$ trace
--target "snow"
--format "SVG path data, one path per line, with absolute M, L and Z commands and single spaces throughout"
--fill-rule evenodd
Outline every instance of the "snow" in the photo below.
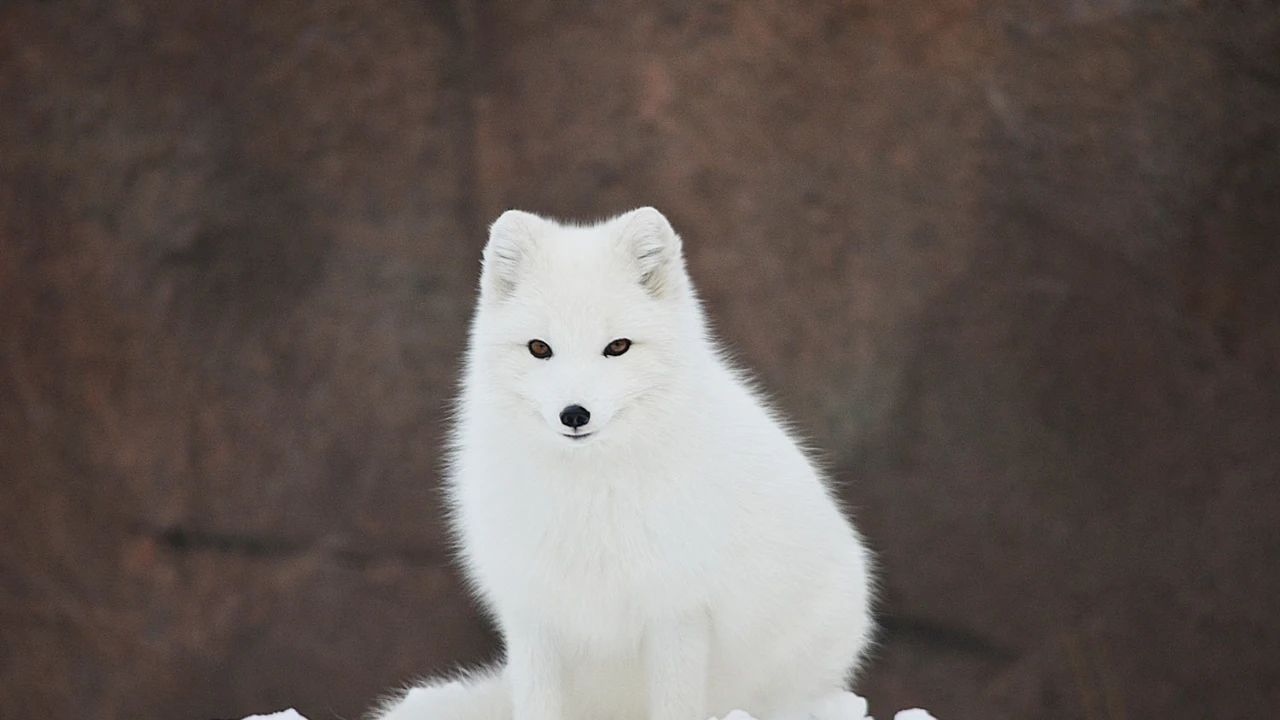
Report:
M 901 711 L 895 714 L 895 720 L 936 720 L 926 710 L 916 708 Z
M 829 697 L 818 705 L 807 718 L 801 718 L 796 720 L 875 720 L 867 714 L 868 706 L 866 700 L 851 692 L 845 692 Z M 250 715 L 243 720 L 307 720 L 293 708 L 265 715 Z M 925 710 L 916 708 L 899 711 L 894 715 L 893 720 L 937 720 Z M 720 720 L 756 720 L 753 716 L 741 710 L 734 710 Z
M 254 715 L 248 716 L 243 720 L 307 720 L 293 708 L 264 715 Z
M 875 720 L 868 713 L 868 704 L 865 699 L 851 692 L 841 692 L 828 697 L 813 707 L 806 717 L 798 720 Z M 899 711 L 892 720 L 936 720 L 933 716 L 924 710 L 916 708 Z M 737 710 L 727 716 L 722 720 L 756 720 L 748 714 Z

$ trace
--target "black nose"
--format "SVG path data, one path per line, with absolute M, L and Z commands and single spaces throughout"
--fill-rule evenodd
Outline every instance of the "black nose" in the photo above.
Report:
M 589 422 L 590 414 L 588 410 L 579 405 L 571 405 L 564 408 L 559 415 L 561 421 L 564 425 L 575 429 L 584 426 Z

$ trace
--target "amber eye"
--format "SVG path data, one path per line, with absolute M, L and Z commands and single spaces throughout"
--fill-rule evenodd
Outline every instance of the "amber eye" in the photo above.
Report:
M 618 356 L 623 354 L 628 351 L 632 343 L 629 339 L 622 338 L 613 341 L 607 345 L 604 351 L 604 355 L 609 356 Z
M 535 357 L 541 359 L 546 359 L 551 357 L 553 353 L 549 345 L 543 341 L 535 339 L 528 342 L 528 347 L 531 354 Z

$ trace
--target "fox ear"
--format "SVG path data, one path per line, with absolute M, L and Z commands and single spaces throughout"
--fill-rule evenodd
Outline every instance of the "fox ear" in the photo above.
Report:
M 683 263 L 680 239 L 665 216 L 652 207 L 643 207 L 624 214 L 619 220 L 622 226 L 621 242 L 638 272 L 641 286 L 652 295 L 656 297 L 669 293 L 679 286 L 683 277 Z
M 514 292 L 524 263 L 534 242 L 535 233 L 545 221 L 533 214 L 517 210 L 507 210 L 490 225 L 489 238 L 483 252 L 481 283 L 482 294 L 492 299 L 502 299 L 508 297 Z

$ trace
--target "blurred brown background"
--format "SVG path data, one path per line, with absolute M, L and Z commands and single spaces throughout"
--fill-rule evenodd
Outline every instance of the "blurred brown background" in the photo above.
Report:
M 413 676 L 491 657 L 496 645 L 450 568 L 435 495 L 442 419 L 454 383 L 487 223 L 506 207 L 588 218 L 653 203 L 672 217 L 721 333 L 823 449 L 883 564 L 884 642 L 860 685 L 879 715 L 921 704 L 945 720 L 1275 717 L 1280 701 L 1280 9 L 1274 0 L 894 0 L 735 2 L 227 1 L 0 2 L 0 718 L 223 718 L 294 705 L 314 719 L 357 716 L 382 691 Z

